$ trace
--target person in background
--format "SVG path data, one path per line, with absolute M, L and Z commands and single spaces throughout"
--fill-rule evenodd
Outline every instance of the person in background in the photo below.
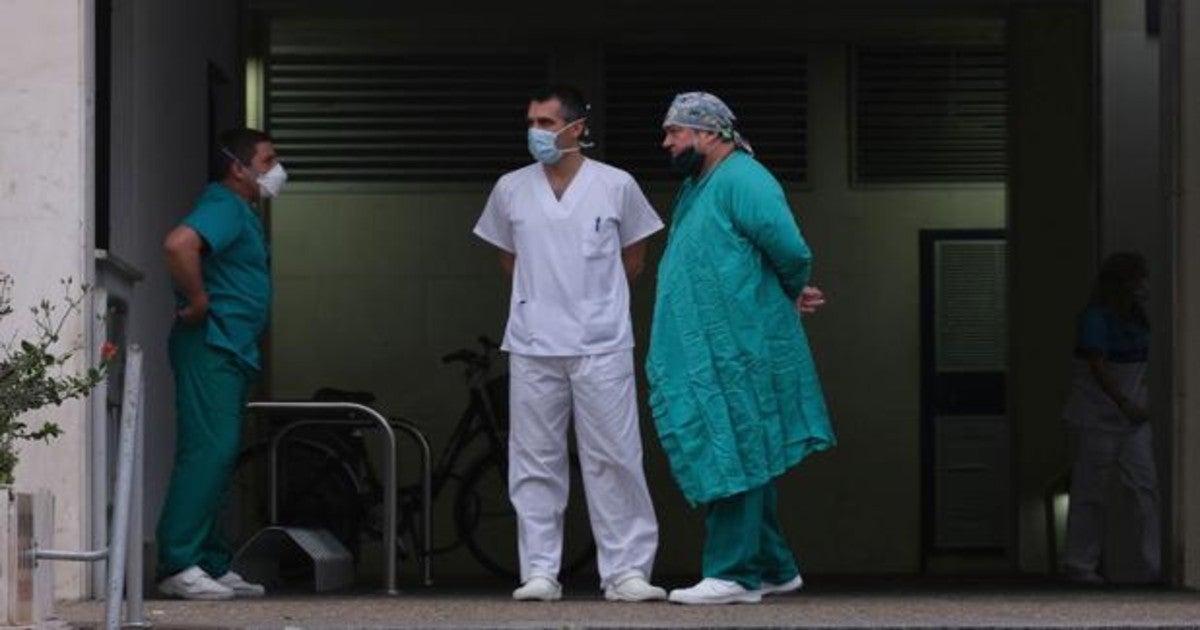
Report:
M 1069 580 L 1095 585 L 1106 581 L 1100 570 L 1108 515 L 1107 500 L 1114 471 L 1122 485 L 1133 493 L 1135 500 L 1134 519 L 1139 540 L 1137 553 L 1145 581 L 1158 581 L 1161 576 L 1160 500 L 1146 385 L 1149 347 L 1149 323 L 1145 308 L 1148 272 L 1145 258 L 1136 252 L 1116 252 L 1104 259 L 1089 302 L 1079 318 L 1071 388 L 1063 414 L 1070 429 L 1074 454 L 1070 477 L 1068 519 L 1063 568 Z

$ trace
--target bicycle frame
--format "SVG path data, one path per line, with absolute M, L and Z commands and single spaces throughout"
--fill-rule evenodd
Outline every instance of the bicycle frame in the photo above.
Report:
M 495 345 L 481 340 L 485 352 L 462 351 L 446 358 L 466 363 L 466 377 L 469 399 L 453 431 L 433 464 L 429 443 L 417 425 L 403 418 L 391 418 L 379 423 L 389 444 L 382 479 L 367 455 L 360 430 L 373 427 L 377 423 L 342 419 L 337 421 L 305 420 L 291 422 L 272 436 L 269 450 L 268 473 L 272 490 L 269 499 L 270 521 L 275 522 L 278 517 L 277 499 L 274 495 L 275 478 L 278 465 L 276 453 L 281 442 L 297 428 L 317 425 L 352 430 L 349 434 L 333 433 L 330 438 L 343 442 L 338 449 L 347 461 L 366 464 L 355 473 L 384 506 L 382 529 L 385 549 L 390 549 L 385 581 L 394 591 L 396 549 L 405 531 L 410 535 L 422 566 L 426 586 L 432 583 L 430 569 L 433 554 L 446 550 L 432 548 L 432 508 L 450 479 L 461 477 L 460 460 L 473 444 L 483 439 L 484 457 L 495 457 L 500 463 L 502 472 L 507 468 L 507 434 L 486 390 L 493 377 L 491 369 Z M 406 432 L 418 443 L 422 452 L 422 475 L 419 483 L 400 485 L 395 480 L 395 463 L 396 435 L 394 431 Z M 373 410 L 354 403 L 333 402 L 329 403 L 294 403 L 289 409 L 355 409 L 382 420 Z M 251 408 L 270 409 L 271 403 L 251 403 Z M 450 548 L 458 547 L 463 541 L 457 540 Z
M 482 377 L 472 377 L 479 381 L 470 385 L 470 400 L 467 407 L 462 413 L 454 431 L 441 451 L 433 472 L 435 491 L 435 498 L 445 481 L 453 476 L 455 464 L 466 449 L 482 435 L 486 440 L 488 451 L 501 454 L 507 459 L 507 437 L 500 427 L 483 385 L 487 380 Z
M 501 427 L 487 391 L 487 386 L 492 377 L 491 371 L 492 357 L 485 344 L 486 353 L 477 359 L 469 360 L 466 374 L 469 394 L 468 404 L 461 414 L 454 430 L 439 453 L 437 463 L 432 467 L 430 492 L 422 501 L 428 506 L 437 501 L 449 480 L 458 476 L 456 465 L 469 447 L 482 437 L 485 441 L 487 453 L 498 455 L 501 462 L 507 462 L 507 434 Z M 402 520 L 408 530 L 412 532 L 412 505 L 408 502 L 401 502 Z M 443 549 L 435 550 L 425 541 L 426 531 L 416 532 L 421 538 L 423 553 L 432 554 L 458 547 L 461 541 Z M 406 485 L 399 489 L 400 494 L 411 495 L 418 489 L 413 485 Z

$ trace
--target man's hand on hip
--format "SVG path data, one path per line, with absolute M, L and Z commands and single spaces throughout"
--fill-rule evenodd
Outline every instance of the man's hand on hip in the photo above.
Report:
M 191 324 L 199 324 L 204 320 L 207 314 L 209 303 L 207 294 L 203 294 L 189 299 L 188 305 L 177 313 L 180 318 L 185 322 Z
M 808 286 L 803 288 L 801 293 L 795 304 L 797 311 L 802 315 L 811 314 L 816 312 L 818 308 L 824 305 L 826 301 L 823 293 L 818 287 Z

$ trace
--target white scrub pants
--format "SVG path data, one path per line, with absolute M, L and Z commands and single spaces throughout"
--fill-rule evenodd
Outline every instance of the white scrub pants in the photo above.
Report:
M 632 349 L 607 354 L 576 357 L 540 357 L 510 354 L 510 384 L 509 491 L 518 521 L 518 548 L 522 583 L 536 576 L 558 579 L 563 545 L 563 518 L 568 499 L 569 483 L 568 424 L 573 416 L 590 522 L 598 553 L 598 567 L 602 587 L 635 571 L 649 580 L 657 547 L 658 525 L 643 471 L 643 454 L 636 399 Z
M 1153 436 L 1149 421 L 1127 432 L 1080 429 L 1073 430 L 1076 452 L 1071 475 L 1067 533 L 1064 563 L 1067 569 L 1074 572 L 1096 572 L 1099 567 L 1105 538 L 1105 523 L 1106 515 L 1113 469 L 1119 472 L 1120 484 L 1133 491 L 1136 501 L 1133 516 L 1138 537 L 1138 556 L 1148 582 L 1159 579 L 1161 566 L 1159 492 L 1153 449 Z

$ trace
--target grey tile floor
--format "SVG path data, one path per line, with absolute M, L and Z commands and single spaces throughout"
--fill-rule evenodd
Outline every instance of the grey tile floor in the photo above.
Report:
M 393 598 L 368 592 L 345 594 L 278 593 L 263 599 L 226 602 L 190 602 L 167 600 L 146 600 L 146 618 L 157 628 L 315 629 L 320 628 L 495 628 L 500 629 L 721 628 L 1200 628 L 1200 593 L 1160 588 L 1080 588 L 1039 580 L 982 580 L 828 579 L 812 578 L 803 592 L 765 599 L 763 604 L 709 607 L 688 607 L 663 603 L 623 604 L 605 602 L 597 592 L 587 588 L 569 588 L 563 601 L 551 603 L 513 602 L 506 587 L 467 587 L 409 588 Z M 58 605 L 59 619 L 74 627 L 94 627 L 103 620 L 104 610 L 101 601 Z

